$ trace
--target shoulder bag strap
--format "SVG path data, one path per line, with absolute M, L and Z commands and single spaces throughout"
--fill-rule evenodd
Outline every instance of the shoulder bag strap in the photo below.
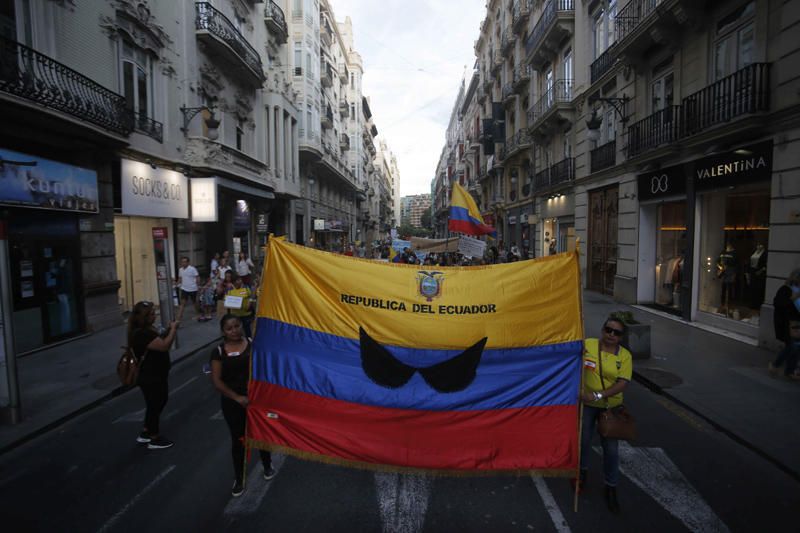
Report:
M 599 370 L 601 382 L 602 389 L 605 390 L 606 388 L 603 376 L 602 355 L 603 352 L 599 340 L 598 343 L 598 358 Z M 607 396 L 603 399 L 605 400 L 606 408 L 608 408 L 608 404 L 609 402 Z

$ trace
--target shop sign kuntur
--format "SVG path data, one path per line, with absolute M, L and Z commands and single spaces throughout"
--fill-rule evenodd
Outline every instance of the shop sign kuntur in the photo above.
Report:
M 122 214 L 126 215 L 188 219 L 189 201 L 188 179 L 183 174 L 166 169 L 158 168 L 153 169 L 149 164 L 123 159 L 121 163 L 121 180 Z
M 0 204 L 12 206 L 84 213 L 95 213 L 99 212 L 97 173 L 91 170 L 66 164 L 5 149 L 0 149 Z

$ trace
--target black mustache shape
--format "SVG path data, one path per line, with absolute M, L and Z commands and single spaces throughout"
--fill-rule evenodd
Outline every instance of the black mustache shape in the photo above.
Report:
M 362 367 L 365 373 L 373 382 L 384 387 L 395 389 L 405 385 L 411 378 L 415 372 L 419 371 L 425 381 L 435 390 L 442 393 L 457 392 L 463 390 L 473 382 L 488 338 L 485 337 L 458 355 L 448 360 L 426 368 L 416 368 L 405 364 L 399 361 L 384 347 L 368 335 L 364 329 L 359 327 Z

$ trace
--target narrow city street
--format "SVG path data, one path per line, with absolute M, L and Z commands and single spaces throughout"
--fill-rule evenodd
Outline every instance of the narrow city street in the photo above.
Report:
M 143 402 L 137 389 L 111 400 L 51 432 L 0 457 L 0 511 L 6 531 L 257 531 L 461 531 L 796 531 L 794 512 L 800 500 L 796 481 L 697 418 L 635 382 L 625 396 L 639 423 L 640 438 L 631 445 L 621 444 L 620 516 L 613 516 L 604 505 L 599 453 L 594 454 L 587 488 L 575 514 L 568 480 L 524 477 L 433 477 L 380 473 L 333 466 L 275 455 L 276 478 L 266 483 L 259 463 L 253 459 L 244 496 L 231 498 L 232 478 L 228 434 L 220 412 L 219 397 L 201 370 L 208 354 L 200 353 L 179 363 L 173 371 L 169 404 L 163 417 L 162 432 L 177 443 L 172 449 L 149 451 L 134 441 L 141 425 Z

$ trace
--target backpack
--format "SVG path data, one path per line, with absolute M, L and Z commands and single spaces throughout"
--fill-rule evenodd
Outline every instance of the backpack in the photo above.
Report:
M 123 352 L 122 356 L 118 362 L 117 367 L 117 374 L 123 386 L 129 387 L 137 384 L 139 370 L 143 361 L 147 354 L 147 350 L 141 359 L 137 358 L 132 348 L 128 346 L 122 346 Z

